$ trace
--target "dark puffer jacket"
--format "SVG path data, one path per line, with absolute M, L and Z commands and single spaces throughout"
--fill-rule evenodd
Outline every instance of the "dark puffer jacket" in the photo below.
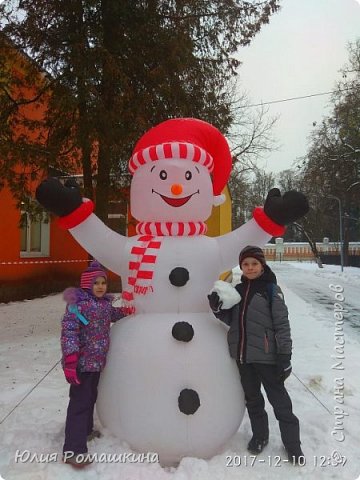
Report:
M 259 277 L 251 281 L 242 275 L 241 283 L 235 286 L 241 297 L 241 301 L 229 310 L 220 310 L 215 316 L 231 327 L 228 332 L 228 343 L 231 356 L 242 363 L 255 363 L 276 364 L 276 354 L 291 354 L 292 344 L 288 312 L 281 289 L 277 284 L 276 277 L 269 267 L 265 264 L 264 273 Z M 268 284 L 273 284 L 273 298 L 270 307 L 269 291 Z

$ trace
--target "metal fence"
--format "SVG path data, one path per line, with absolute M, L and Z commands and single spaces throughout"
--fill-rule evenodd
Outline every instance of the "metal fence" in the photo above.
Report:
M 276 260 L 302 261 L 314 259 L 314 256 L 309 244 L 305 242 L 293 242 L 285 243 L 282 244 L 282 250 L 281 254 L 275 244 L 267 244 L 264 248 L 265 255 L 268 260 Z M 316 245 L 323 263 L 340 264 L 340 243 L 325 243 L 318 242 Z M 360 266 L 360 242 L 350 242 L 349 247 L 349 264 L 353 266 Z

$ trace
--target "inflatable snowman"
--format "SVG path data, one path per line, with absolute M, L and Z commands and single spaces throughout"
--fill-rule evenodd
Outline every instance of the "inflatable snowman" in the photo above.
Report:
M 284 233 L 284 212 L 299 210 L 291 216 L 300 217 L 306 210 L 304 196 L 294 191 L 287 199 L 276 191 L 267 199 L 268 211 L 258 208 L 254 210 L 254 218 L 233 232 L 216 238 L 207 237 L 205 221 L 210 215 L 213 207 L 223 201 L 221 193 L 227 182 L 231 169 L 231 155 L 225 138 L 214 126 L 196 119 L 173 119 L 162 123 L 145 133 L 136 146 L 128 166 L 133 176 L 131 187 L 131 213 L 139 222 L 136 237 L 127 238 L 111 231 L 93 213 L 93 203 L 80 198 L 78 189 L 64 186 L 54 179 L 45 180 L 37 189 L 37 198 L 47 209 L 59 215 L 61 227 L 68 229 L 81 245 L 105 266 L 122 277 L 124 290 L 123 296 L 133 314 L 114 325 L 111 332 L 111 344 L 106 366 L 100 382 L 97 409 L 101 423 L 138 452 L 157 452 L 163 465 L 173 465 L 186 456 L 208 458 L 218 453 L 238 429 L 244 413 L 244 399 L 236 365 L 229 356 L 226 337 L 227 330 L 209 311 L 207 296 L 219 274 L 237 265 L 239 251 L 248 244 L 263 246 L 271 237 Z

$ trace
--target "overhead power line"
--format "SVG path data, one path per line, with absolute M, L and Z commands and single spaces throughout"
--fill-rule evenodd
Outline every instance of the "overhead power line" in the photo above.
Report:
M 270 101 L 262 102 L 257 104 L 243 105 L 238 107 L 239 109 L 244 108 L 256 107 L 261 106 L 274 104 L 287 102 L 314 97 L 327 95 L 339 92 L 344 92 L 352 89 L 356 87 L 350 87 L 344 89 L 336 90 L 325 92 L 316 93 L 308 95 L 292 97 Z

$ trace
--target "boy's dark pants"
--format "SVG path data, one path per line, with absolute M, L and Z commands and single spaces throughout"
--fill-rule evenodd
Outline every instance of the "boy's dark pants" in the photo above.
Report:
M 93 420 L 94 408 L 97 397 L 97 389 L 99 381 L 100 372 L 83 372 L 78 374 L 81 385 L 71 385 L 69 395 L 70 399 L 67 411 L 67 415 L 65 429 L 65 442 L 63 448 L 63 452 L 74 452 L 74 454 L 87 453 L 87 437 L 91 432 L 93 428 Z
M 300 444 L 299 419 L 292 413 L 292 403 L 283 381 L 278 378 L 277 369 L 276 365 L 260 364 L 255 363 L 247 364 L 237 364 L 240 372 L 241 380 L 245 395 L 246 405 L 249 414 L 253 435 L 259 439 L 267 439 L 269 435 L 268 417 L 265 408 L 264 398 L 261 392 L 261 383 L 266 391 L 268 399 L 274 410 L 275 415 L 279 423 L 282 441 L 286 449 L 290 449 Z

